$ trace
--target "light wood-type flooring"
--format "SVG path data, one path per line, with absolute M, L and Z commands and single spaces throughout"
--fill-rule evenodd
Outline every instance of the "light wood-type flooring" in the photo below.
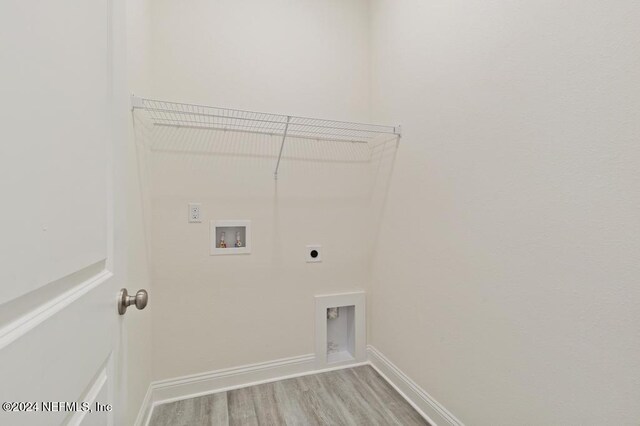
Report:
M 302 426 L 325 425 L 429 425 L 370 365 L 356 367 L 278 381 L 160 405 L 154 408 L 150 426 L 171 426 L 240 425 L 244 426 L 265 425 L 298 425 Z

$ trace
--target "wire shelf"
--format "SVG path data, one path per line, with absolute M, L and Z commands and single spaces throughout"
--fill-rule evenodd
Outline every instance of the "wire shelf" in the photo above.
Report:
M 256 133 L 282 137 L 282 144 L 275 173 L 276 177 L 282 153 L 282 149 L 286 138 L 297 138 L 371 144 L 380 139 L 400 138 L 400 127 L 320 119 L 217 107 L 157 100 L 132 96 L 132 108 L 145 110 L 149 118 L 154 125 L 210 129 L 226 131 Z

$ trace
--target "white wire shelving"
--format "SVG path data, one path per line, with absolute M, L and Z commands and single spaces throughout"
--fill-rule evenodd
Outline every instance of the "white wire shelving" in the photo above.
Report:
M 153 125 L 208 129 L 237 132 L 254 133 L 282 137 L 280 148 L 274 174 L 277 178 L 284 147 L 287 138 L 294 138 L 366 144 L 370 145 L 381 139 L 399 139 L 401 135 L 400 126 L 392 126 L 340 121 L 242 110 L 143 98 L 132 95 L 131 99 L 132 109 L 140 109 L 146 112 Z

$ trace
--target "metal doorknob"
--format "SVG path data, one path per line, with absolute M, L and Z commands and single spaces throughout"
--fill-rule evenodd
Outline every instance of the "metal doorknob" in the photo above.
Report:
M 126 288 L 121 288 L 118 299 L 118 311 L 120 315 L 124 315 L 127 311 L 127 307 L 131 305 L 135 305 L 138 310 L 142 310 L 147 306 L 148 300 L 148 294 L 146 290 L 142 289 L 137 291 L 136 296 L 130 296 Z

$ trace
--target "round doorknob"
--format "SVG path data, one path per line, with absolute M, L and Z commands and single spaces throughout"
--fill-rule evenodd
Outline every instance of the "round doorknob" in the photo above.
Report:
M 142 310 L 147 306 L 148 300 L 148 294 L 146 290 L 142 289 L 137 291 L 136 296 L 130 296 L 126 288 L 121 288 L 118 299 L 118 311 L 120 315 L 125 314 L 129 305 L 135 305 L 138 310 Z

